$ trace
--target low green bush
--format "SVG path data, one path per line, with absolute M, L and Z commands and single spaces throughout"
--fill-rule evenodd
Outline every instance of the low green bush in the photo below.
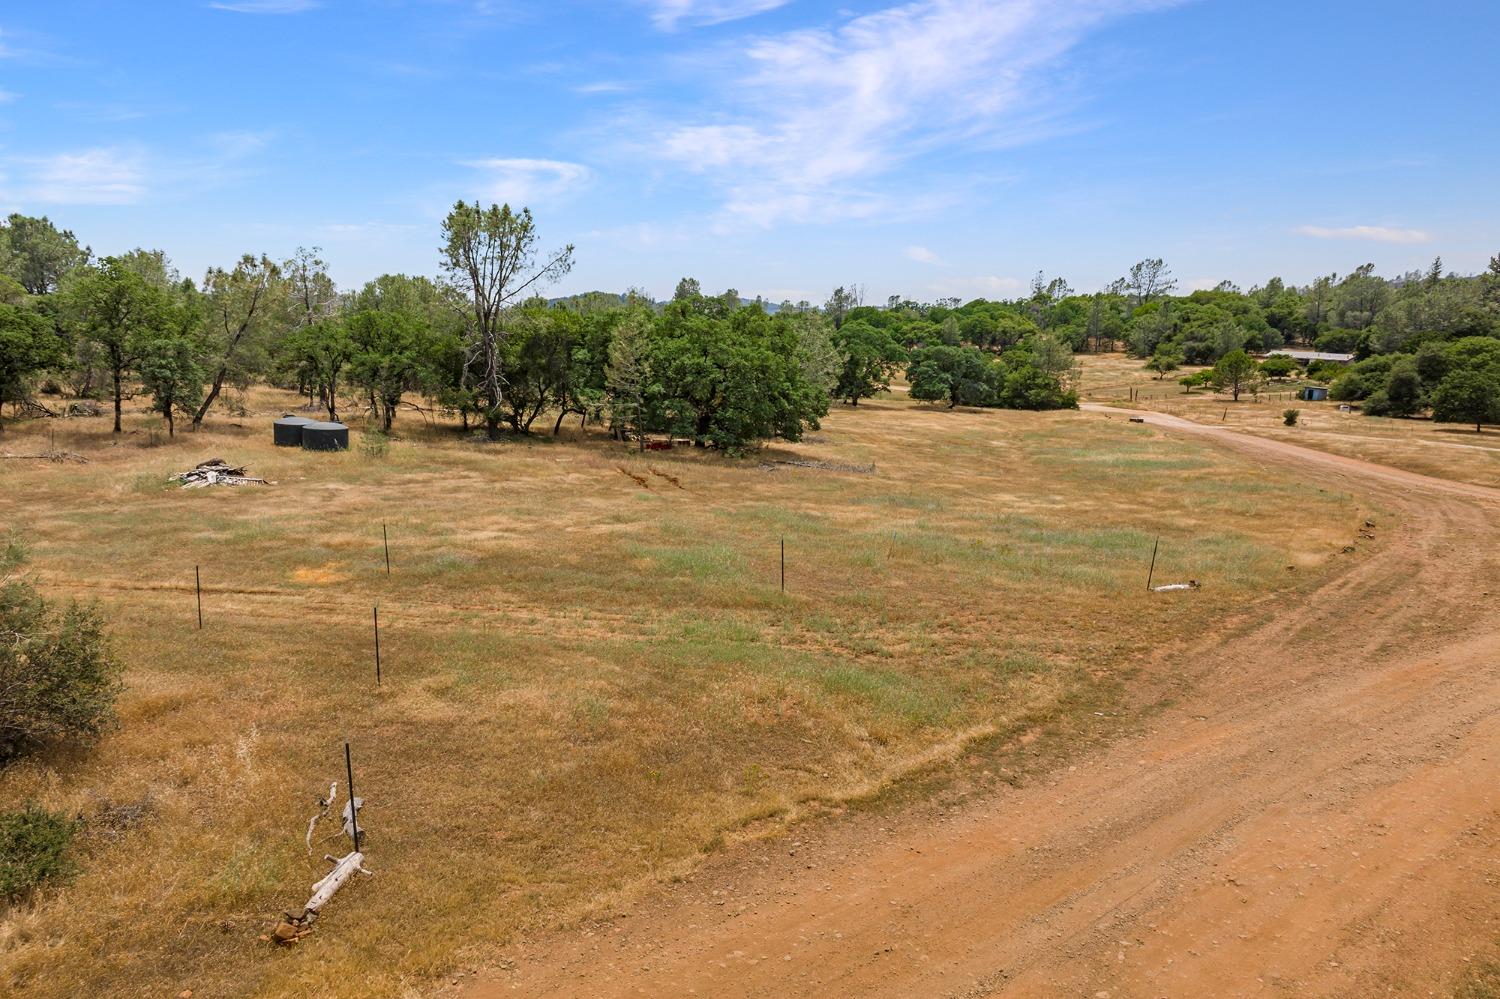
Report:
M 115 723 L 114 705 L 121 686 L 119 665 L 110 653 L 100 613 L 91 607 L 70 603 L 59 609 L 51 605 L 26 581 L 11 574 L 24 558 L 22 547 L 12 541 L 0 551 L 0 766 L 25 753 L 56 745 L 76 745 L 90 743 Z
M 28 805 L 21 810 L 0 813 L 0 900 L 10 903 L 21 901 L 45 882 L 68 879 L 77 871 L 68 855 L 68 851 L 78 827 L 77 821 L 63 814 L 50 811 L 37 805 Z

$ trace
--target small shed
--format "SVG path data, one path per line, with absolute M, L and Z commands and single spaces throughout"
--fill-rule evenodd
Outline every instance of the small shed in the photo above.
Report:
M 346 425 L 335 422 L 311 422 L 302 427 L 302 445 L 303 449 L 324 451 L 347 450 L 349 446 L 349 433 Z
M 1329 389 L 1324 386 L 1308 385 L 1303 388 L 1301 394 L 1301 398 L 1306 401 L 1327 401 Z
M 289 415 L 275 421 L 273 428 L 273 438 L 275 446 L 287 446 L 294 447 L 301 446 L 303 428 L 314 422 L 308 418 Z

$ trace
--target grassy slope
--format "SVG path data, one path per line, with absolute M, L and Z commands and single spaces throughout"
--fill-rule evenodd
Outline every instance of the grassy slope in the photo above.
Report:
M 97 598 L 109 612 L 129 675 L 121 730 L 90 755 L 22 764 L 0 775 L 0 807 L 33 798 L 95 817 L 82 877 L 0 925 L 0 982 L 27 995 L 399 995 L 523 930 L 583 912 L 635 884 L 670 876 L 725 840 L 875 792 L 919 761 L 1068 719 L 1123 695 L 1155 651 L 1208 632 L 1258 598 L 1289 599 L 1349 540 L 1362 513 L 1350 497 L 1291 482 L 1200 446 L 1090 415 L 936 411 L 893 398 L 834 412 L 815 443 L 777 447 L 742 462 L 680 451 L 639 457 L 597 438 L 479 446 L 411 426 L 385 459 L 273 449 L 268 418 L 289 400 L 260 393 L 254 416 L 154 449 L 137 432 L 112 448 L 104 420 L 70 421 L 57 443 L 90 454 L 89 465 L 4 462 L 0 522 L 19 525 L 34 545 L 33 571 L 49 592 Z M 326 865 L 303 854 L 302 834 L 314 797 L 340 778 L 344 737 L 353 741 L 375 877 L 340 895 L 309 940 L 282 951 L 256 941 L 279 910 L 300 905 Z M 166 474 L 218 454 L 279 481 L 273 489 L 164 489 Z M 1204 579 L 1205 589 L 1187 599 L 1146 598 L 1144 564 L 1161 534 L 1158 580 Z M 781 456 L 877 465 L 870 476 L 760 464 Z M 380 603 L 386 684 L 372 685 L 370 607 Z M 106 805 L 149 802 L 148 818 L 128 828 L 106 829 Z M 193 630 L 192 566 L 204 565 L 207 629 Z M 6 432 L 5 450 L 31 451 L 43 438 L 35 424 Z M 391 525 L 396 574 L 383 575 L 380 522 Z M 778 592 L 777 542 L 787 538 L 788 594 Z

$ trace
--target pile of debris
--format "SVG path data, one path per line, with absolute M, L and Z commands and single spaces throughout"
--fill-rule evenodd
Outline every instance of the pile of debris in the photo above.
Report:
M 273 484 L 262 478 L 248 476 L 246 466 L 232 467 L 222 458 L 213 458 L 199 464 L 192 470 L 170 476 L 168 481 L 178 481 L 182 483 L 182 488 L 199 488 L 216 485 L 241 485 L 256 484 L 269 485 Z

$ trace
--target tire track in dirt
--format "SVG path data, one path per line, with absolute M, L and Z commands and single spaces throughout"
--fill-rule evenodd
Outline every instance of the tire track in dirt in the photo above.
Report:
M 1402 530 L 1271 622 L 1173 668 L 1191 675 L 1194 693 L 1138 734 L 1024 787 L 989 794 L 955 812 L 923 805 L 896 819 L 856 819 L 798 833 L 806 845 L 756 844 L 709 861 L 687 885 L 670 886 L 617 923 L 537 936 L 506 951 L 513 968 L 464 989 L 466 999 L 506 996 L 956 996 L 1039 995 L 1179 996 L 1404 994 L 1445 987 L 1473 953 L 1491 948 L 1500 933 L 1500 790 L 1500 491 L 1441 480 L 1157 414 L 1133 414 L 1174 433 L 1195 434 L 1260 461 L 1333 480 L 1402 513 Z

